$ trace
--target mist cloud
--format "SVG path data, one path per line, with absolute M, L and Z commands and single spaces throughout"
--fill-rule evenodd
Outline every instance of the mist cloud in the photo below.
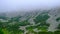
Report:
M 58 6 L 60 6 L 60 0 L 0 0 L 0 11 L 12 11 L 12 10 L 16 11 L 21 10 L 19 11 L 23 10 L 27 10 L 40 9 L 40 8 L 43 9 L 50 8 Z

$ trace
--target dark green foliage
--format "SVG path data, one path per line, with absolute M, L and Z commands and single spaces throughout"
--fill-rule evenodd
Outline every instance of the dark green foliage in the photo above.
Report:
M 1 22 L 0 20 L 0 28 L 4 28 L 8 25 L 4 22 Z
M 53 32 L 38 32 L 38 34 L 53 34 Z
M 19 25 L 17 23 L 13 25 L 8 25 L 7 28 L 9 31 L 15 31 L 19 29 Z
M 1 22 L 0 20 L 0 28 L 6 28 L 8 26 L 8 22 Z
M 15 17 L 11 18 L 10 22 L 11 21 L 12 22 L 13 21 L 18 22 L 20 20 L 18 19 L 22 17 L 20 16 Z
M 0 29 L 0 34 L 4 34 L 1 28 Z
M 36 17 L 36 19 L 34 19 L 35 23 L 43 22 L 47 20 L 49 18 L 48 14 L 44 14 L 46 13 L 42 14 L 41 14 Z
M 0 34 L 3 34 L 2 30 L 1 32 L 0 30 Z
M 26 27 L 27 30 L 31 29 L 35 29 L 37 27 L 33 26 Z
M 39 22 L 47 21 L 45 20 L 49 17 L 46 15 L 42 16 L 38 16 L 36 17 L 38 21 Z
M 49 14 L 44 12 L 42 13 L 35 18 L 37 19 L 34 19 L 34 20 L 36 24 L 39 23 L 41 23 L 35 27 L 39 28 L 38 29 L 38 30 L 47 31 L 48 28 L 50 24 L 46 23 L 46 20 L 51 16 L 47 15 Z
M 46 23 L 47 22 L 43 22 L 41 23 L 35 27 L 39 29 L 37 30 L 47 31 L 48 28 L 50 24 Z
M 44 29 L 47 29 L 47 26 L 41 26 L 37 28 L 42 30 Z
M 60 23 L 57 28 L 58 29 L 60 29 Z
M 58 30 L 53 33 L 55 34 L 60 34 L 60 31 Z
M 23 33 L 24 31 L 19 29 L 19 27 L 20 29 L 19 24 L 15 23 L 17 24 L 12 25 L 8 25 L 6 29 L 10 32 L 12 32 L 12 34 Z
M 0 28 L 2 28 L 3 23 L 0 21 Z
M 33 31 L 32 32 L 28 32 L 25 34 L 38 34 L 38 33 Z
M 43 22 L 38 25 L 43 26 L 48 26 L 48 28 L 50 24 L 46 23 L 47 22 Z
M 60 20 L 60 19 L 60 17 L 55 20 L 58 21 Z
M 29 25 L 31 24 L 27 21 L 29 20 L 26 20 L 18 23 L 20 24 L 18 25 L 23 26 Z

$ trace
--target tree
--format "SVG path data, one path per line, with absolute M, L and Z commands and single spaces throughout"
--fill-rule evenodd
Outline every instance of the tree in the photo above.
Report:
M 55 20 L 58 21 L 60 20 L 60 17 L 59 17 Z
M 4 34 L 1 28 L 0 29 L 0 34 Z
M 36 24 L 39 23 L 45 22 L 50 16 L 49 17 L 48 13 L 43 13 L 39 15 L 34 19 L 34 20 Z
M 58 30 L 53 33 L 55 34 L 60 34 L 60 30 Z

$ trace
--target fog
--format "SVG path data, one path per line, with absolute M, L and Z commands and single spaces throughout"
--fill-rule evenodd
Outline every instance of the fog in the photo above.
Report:
M 38 9 L 48 9 L 60 6 L 60 0 L 0 0 L 0 12 L 13 11 L 25 11 Z

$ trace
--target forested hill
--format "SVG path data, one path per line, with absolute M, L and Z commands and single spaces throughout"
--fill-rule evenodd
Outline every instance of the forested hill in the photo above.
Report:
M 60 30 L 60 9 L 52 9 L 52 10 L 35 10 L 35 11 L 32 11 L 30 12 L 30 11 L 29 12 L 23 12 L 23 13 L 20 13 L 18 12 L 18 13 L 15 13 L 14 12 L 11 14 L 11 13 L 8 13 L 6 14 L 6 13 L 0 13 L 0 31 L 1 31 L 1 33 L 3 32 L 5 34 L 7 33 L 7 34 L 30 34 L 30 33 L 34 33 L 34 34 L 40 34 L 41 32 L 49 32 L 53 34 L 54 31 L 57 31 Z M 16 15 L 16 14 L 18 14 Z M 11 16 L 11 15 L 13 15 Z M 12 16 L 14 16 L 12 17 Z M 22 14 L 23 14 L 23 15 Z

